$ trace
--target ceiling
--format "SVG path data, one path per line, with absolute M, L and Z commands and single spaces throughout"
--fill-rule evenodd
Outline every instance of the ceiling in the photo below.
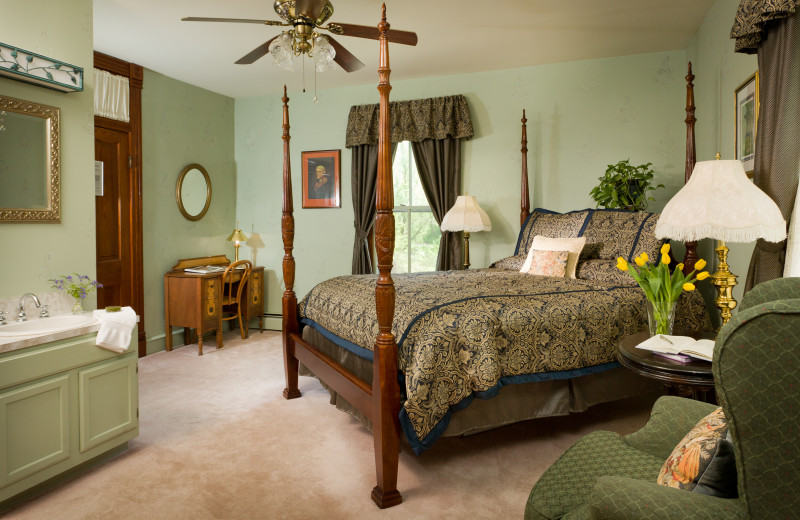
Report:
M 505 69 L 580 60 L 685 49 L 715 0 L 492 0 L 387 0 L 387 18 L 393 28 L 417 32 L 419 40 L 418 46 L 390 45 L 391 81 Z M 269 54 L 252 65 L 235 65 L 235 61 L 280 32 L 281 28 L 254 24 L 181 22 L 183 16 L 241 18 L 278 20 L 269 0 L 94 0 L 94 49 L 174 78 L 234 98 L 261 96 L 278 91 L 286 83 L 291 92 L 303 88 L 303 69 L 298 65 L 292 73 L 273 65 Z M 377 83 L 378 41 L 342 36 L 336 39 L 367 66 L 350 74 L 335 66 L 334 70 L 317 74 L 317 89 L 324 89 Z M 382 0 L 331 0 L 335 11 L 330 21 L 375 26 L 379 22 Z M 314 69 L 307 60 L 305 70 L 305 88 L 314 88 Z

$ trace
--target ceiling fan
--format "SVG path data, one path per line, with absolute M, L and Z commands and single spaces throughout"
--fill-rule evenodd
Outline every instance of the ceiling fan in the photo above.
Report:
M 239 64 L 250 64 L 269 53 L 274 56 L 278 64 L 284 66 L 291 65 L 293 57 L 305 54 L 316 59 L 318 70 L 325 70 L 324 65 L 332 60 L 349 73 L 363 68 L 364 64 L 334 39 L 330 36 L 318 34 L 317 30 L 324 30 L 336 35 L 348 36 L 379 40 L 380 32 L 376 27 L 339 23 L 326 23 L 334 13 L 333 6 L 329 0 L 274 0 L 274 10 L 283 21 L 223 18 L 185 17 L 183 21 L 250 23 L 293 28 L 268 40 L 235 62 Z M 417 35 L 413 32 L 390 29 L 388 33 L 389 41 L 412 46 L 417 45 Z

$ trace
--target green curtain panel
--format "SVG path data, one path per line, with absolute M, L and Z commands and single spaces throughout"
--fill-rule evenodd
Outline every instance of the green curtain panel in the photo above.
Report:
M 735 51 L 744 53 L 753 54 L 757 52 L 758 44 L 763 39 L 764 27 L 767 22 L 787 17 L 794 13 L 800 4 L 800 0 L 742 0 L 738 9 L 730 37 L 736 39 Z
M 462 95 L 393 102 L 390 103 L 390 127 L 391 142 L 396 143 L 404 141 L 420 142 L 426 139 L 443 139 L 448 136 L 461 139 L 470 139 L 474 134 L 470 113 L 466 98 Z M 350 111 L 346 134 L 346 148 L 365 144 L 378 145 L 379 104 L 353 106 Z

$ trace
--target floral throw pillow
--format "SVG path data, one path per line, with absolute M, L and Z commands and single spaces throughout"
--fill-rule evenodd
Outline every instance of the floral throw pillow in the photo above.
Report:
M 724 442 L 728 431 L 728 426 L 721 407 L 720 407 L 697 423 L 675 448 L 664 464 L 659 474 L 657 482 L 666 486 L 690 491 L 694 489 L 708 468 L 717 453 L 720 443 Z
M 531 259 L 531 265 L 528 274 L 556 277 L 564 277 L 566 271 L 567 263 L 569 255 L 569 251 L 548 251 L 531 249 L 529 256 Z

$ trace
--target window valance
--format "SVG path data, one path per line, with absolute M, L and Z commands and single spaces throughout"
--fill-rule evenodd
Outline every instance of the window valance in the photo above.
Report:
M 396 143 L 404 141 L 420 142 L 426 139 L 443 139 L 448 136 L 467 139 L 474 135 L 469 108 L 466 99 L 463 95 L 441 97 L 404 101 L 390 102 L 390 127 L 391 142 Z M 352 106 L 349 115 L 346 136 L 346 148 L 366 144 L 376 145 L 378 141 L 379 104 Z
M 743 53 L 754 54 L 762 38 L 763 26 L 770 21 L 788 17 L 794 13 L 800 4 L 800 0 L 741 0 L 731 32 L 730 37 L 736 39 L 734 51 Z

